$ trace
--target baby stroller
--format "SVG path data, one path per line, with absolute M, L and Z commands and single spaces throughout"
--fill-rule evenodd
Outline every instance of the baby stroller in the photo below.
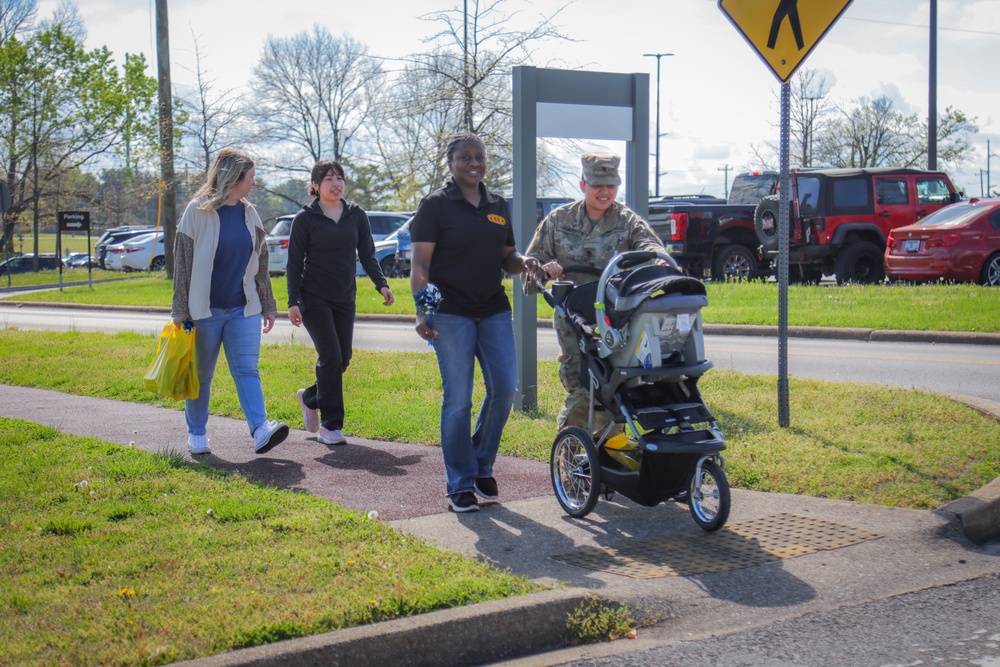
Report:
M 565 317 L 577 335 L 582 353 L 581 382 L 590 389 L 589 429 L 570 426 L 558 432 L 551 451 L 551 477 L 557 500 L 570 517 L 582 518 L 592 511 L 602 493 L 610 500 L 615 491 L 645 507 L 669 500 L 688 504 L 695 523 L 708 532 L 723 527 L 730 513 L 730 493 L 721 452 L 726 447 L 721 430 L 702 400 L 697 381 L 713 364 L 705 359 L 700 309 L 708 304 L 704 283 L 683 274 L 666 251 L 632 251 L 616 254 L 603 271 L 572 265 L 563 271 L 600 275 L 599 281 L 576 286 L 570 282 L 555 282 L 542 292 L 547 302 Z M 614 420 L 598 433 L 594 432 L 595 404 L 612 415 Z

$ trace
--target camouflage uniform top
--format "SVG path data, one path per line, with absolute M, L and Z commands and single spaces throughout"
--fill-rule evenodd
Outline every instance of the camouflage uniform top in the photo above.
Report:
M 573 203 L 564 205 L 551 212 L 537 227 L 534 237 L 526 251 L 526 255 L 536 258 L 543 264 L 554 260 L 564 267 L 572 265 L 584 265 L 602 269 L 616 252 L 635 250 L 663 250 L 662 244 L 647 222 L 626 206 L 614 201 L 599 222 L 593 223 L 587 218 L 585 200 L 579 200 Z M 579 284 L 596 281 L 598 276 L 582 273 L 569 273 L 565 278 Z M 525 293 L 537 294 L 541 287 L 525 275 Z

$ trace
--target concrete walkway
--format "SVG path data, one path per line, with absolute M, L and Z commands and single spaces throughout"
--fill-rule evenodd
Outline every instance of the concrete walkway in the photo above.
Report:
M 265 456 L 254 457 L 245 421 L 212 416 L 209 423 L 213 453 L 199 460 L 272 484 L 299 489 L 360 511 L 375 510 L 396 528 L 424 538 L 442 548 L 487 561 L 541 582 L 566 584 L 542 594 L 470 606 L 196 660 L 197 665 L 474 665 L 559 649 L 567 614 L 590 594 L 629 604 L 647 619 L 664 621 L 640 630 L 639 640 L 569 649 L 516 661 L 520 665 L 558 664 L 585 655 L 629 651 L 759 625 L 808 613 L 970 579 L 1000 570 L 1000 478 L 974 495 L 936 511 L 916 511 L 799 496 L 734 490 L 729 526 L 779 516 L 805 517 L 878 536 L 852 545 L 728 571 L 644 579 L 575 566 L 557 558 L 594 548 L 610 553 L 644 541 L 700 532 L 685 506 L 669 503 L 648 509 L 623 499 L 603 500 L 585 520 L 572 520 L 563 513 L 552 494 L 547 464 L 502 456 L 495 467 L 503 502 L 486 504 L 479 513 L 457 515 L 447 512 L 442 485 L 444 472 L 438 448 L 351 438 L 347 447 L 326 447 L 304 431 L 294 430 L 287 441 Z M 0 386 L 0 414 L 151 451 L 186 451 L 186 430 L 182 411 L 19 387 Z M 1000 406 L 989 404 L 978 408 L 1000 417 Z

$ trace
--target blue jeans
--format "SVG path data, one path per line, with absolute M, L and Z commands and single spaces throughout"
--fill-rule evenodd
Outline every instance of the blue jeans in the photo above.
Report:
M 211 317 L 194 321 L 196 334 L 195 341 L 195 362 L 198 373 L 200 389 L 198 398 L 185 400 L 185 414 L 189 434 L 205 435 L 208 420 L 211 385 L 220 351 L 224 347 L 229 368 L 234 381 L 239 401 L 252 435 L 256 428 L 266 422 L 267 416 L 258 365 L 262 328 L 261 314 L 244 316 L 242 307 L 227 309 L 211 308 Z
M 511 312 L 504 312 L 481 319 L 445 314 L 433 314 L 432 323 L 438 334 L 434 344 L 443 385 L 441 420 L 441 445 L 446 471 L 446 494 L 451 495 L 462 492 L 472 492 L 475 478 L 491 476 L 502 433 L 512 408 L 517 382 L 516 354 Z M 472 395 L 475 363 L 477 359 L 482 370 L 486 392 L 473 432 L 471 426 Z

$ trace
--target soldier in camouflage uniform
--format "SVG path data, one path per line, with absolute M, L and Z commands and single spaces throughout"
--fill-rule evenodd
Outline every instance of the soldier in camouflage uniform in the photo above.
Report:
M 596 276 L 583 273 L 564 274 L 562 267 L 581 264 L 602 270 L 615 253 L 633 250 L 663 250 L 662 244 L 647 222 L 621 203 L 615 201 L 621 180 L 618 171 L 620 159 L 616 154 L 588 153 L 582 156 L 582 175 L 580 184 L 584 199 L 562 206 L 551 213 L 540 223 L 526 254 L 540 261 L 548 279 L 564 279 L 580 284 L 596 281 Z M 556 312 L 553 319 L 560 347 L 560 378 L 568 394 L 558 418 L 558 428 L 573 425 L 588 428 L 589 390 L 580 382 L 581 354 L 576 336 L 566 321 Z M 595 428 L 599 430 L 611 420 L 606 412 L 598 411 L 595 415 Z M 533 280 L 525 278 L 525 293 L 536 295 L 542 286 Z

